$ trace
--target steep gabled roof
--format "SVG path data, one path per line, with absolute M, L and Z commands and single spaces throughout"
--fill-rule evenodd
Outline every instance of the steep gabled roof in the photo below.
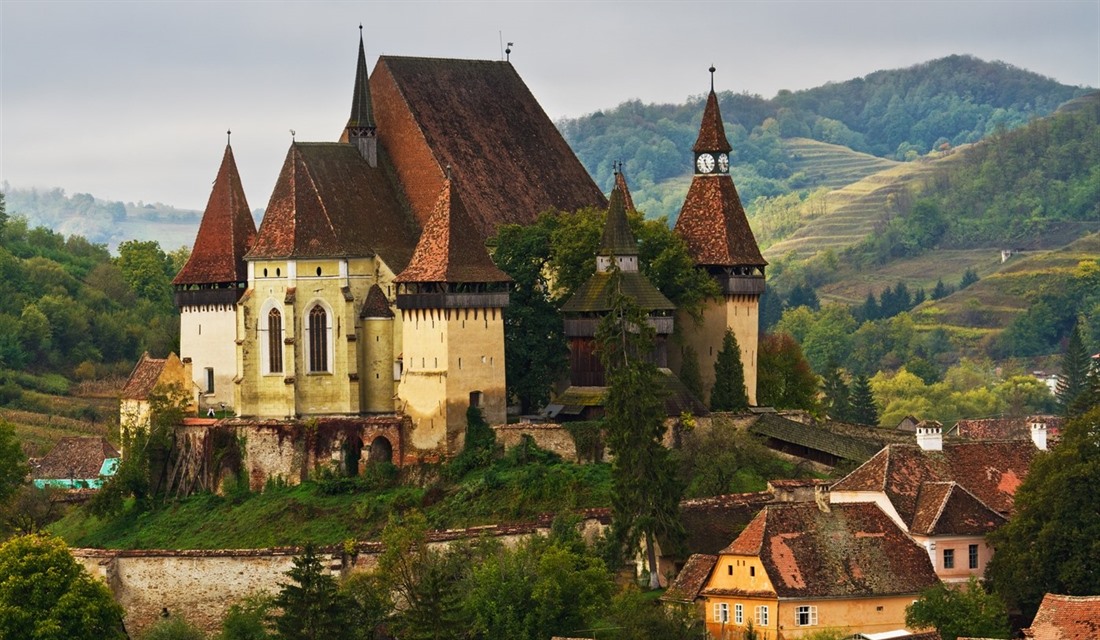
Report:
M 972 494 L 954 482 L 925 482 L 920 486 L 913 520 L 909 527 L 910 533 L 922 535 L 983 535 L 1005 523 L 1006 519 L 983 503 Z
M 732 179 L 729 175 L 694 176 L 674 229 L 687 242 L 689 253 L 697 265 L 732 266 L 740 265 L 763 266 L 767 264 L 760 251 L 750 227 L 743 207 Z
M 247 280 L 247 268 L 244 261 L 244 257 L 256 235 L 256 227 L 248 206 L 231 148 L 227 144 L 213 188 L 201 221 L 194 245 L 186 263 L 173 280 L 173 285 L 206 284 L 240 282 Z
M 1026 475 L 1036 449 L 1030 441 L 1021 442 L 985 442 L 943 443 L 943 451 L 926 451 L 915 445 L 888 445 L 870 460 L 834 485 L 831 491 L 881 491 L 885 493 L 904 522 L 912 524 L 917 510 L 918 499 L 922 484 L 929 482 L 955 482 L 983 504 L 1002 516 L 1008 516 L 1012 511 L 1015 491 Z
M 405 268 L 416 242 L 416 230 L 409 217 L 401 208 L 398 197 L 386 173 L 386 158 L 381 153 L 378 168 L 372 168 L 353 145 L 341 143 L 309 143 L 297 142 L 291 145 L 252 249 L 246 256 L 250 259 L 279 258 L 311 258 L 379 255 L 394 272 Z
M 778 597 L 788 598 L 885 596 L 916 593 L 939 582 L 926 551 L 917 545 L 874 503 L 832 504 L 829 512 L 822 512 L 815 503 L 788 503 L 767 505 L 742 533 L 722 554 L 759 556 Z
M 36 479 L 86 479 L 97 478 L 105 458 L 120 458 L 120 453 L 103 437 L 66 437 L 59 440 L 47 455 L 40 459 L 32 471 L 32 476 Z
M 692 150 L 697 153 L 706 152 L 729 152 L 733 149 L 726 136 L 717 98 L 712 87 L 708 97 L 705 106 L 698 136 Z
M 576 291 L 562 307 L 562 313 L 602 313 L 611 309 L 613 274 L 609 272 L 596 272 L 581 286 Z M 674 305 L 639 272 L 621 271 L 619 274 L 622 293 L 631 298 L 644 310 L 653 311 L 659 310 L 664 311 L 676 309 Z
M 1031 626 L 1023 631 L 1025 637 L 1037 640 L 1094 640 L 1100 636 L 1100 595 L 1084 596 L 1069 596 L 1048 593 L 1044 597 Z
M 693 554 L 689 558 L 674 580 L 662 595 L 659 600 L 672 602 L 693 603 L 706 583 L 717 561 L 717 555 Z
M 501 223 L 532 224 L 539 213 L 552 208 L 570 211 L 586 206 L 605 207 L 606 199 L 509 62 L 380 56 L 370 80 L 380 140 L 391 156 L 417 219 L 425 224 L 449 165 L 456 179 L 459 193 L 483 238 L 492 235 Z
M 156 359 L 149 356 L 148 352 L 144 352 L 132 371 L 120 395 L 121 399 L 143 400 L 147 399 L 158 381 L 168 359 Z
M 369 78 L 362 35 L 362 27 L 360 27 L 360 39 L 357 66 L 353 94 L 353 98 L 350 116 L 346 129 L 364 128 L 371 129 L 376 127 L 373 111 L 373 105 L 370 90 Z
M 637 256 L 639 253 L 637 241 L 630 228 L 627 220 L 624 193 L 617 184 L 611 194 L 605 224 L 598 255 L 607 256 Z
M 407 267 L 395 278 L 394 282 L 477 283 L 493 283 L 508 282 L 512 279 L 497 267 L 492 261 L 480 235 L 474 226 L 457 191 L 454 180 L 447 179 L 444 183 L 434 211 L 424 228 L 412 258 Z

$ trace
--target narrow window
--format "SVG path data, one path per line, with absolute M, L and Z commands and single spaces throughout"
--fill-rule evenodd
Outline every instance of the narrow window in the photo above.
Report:
M 482 398 L 482 391 L 472 391 L 469 395 L 469 406 L 473 408 L 478 408 L 481 406 Z
M 945 549 L 943 552 L 943 567 L 946 569 L 950 569 L 954 568 L 954 549 Z
M 969 569 L 978 569 L 978 544 L 970 544 L 968 549 L 969 561 Z
M 728 575 L 732 576 L 733 574 L 733 565 L 731 564 L 732 565 L 728 565 Z
M 739 604 L 735 604 L 734 613 L 734 622 L 737 624 L 744 624 L 744 609 L 742 604 L 738 603 Z
M 323 307 L 318 304 L 313 307 L 309 313 L 310 372 L 323 372 L 328 371 L 328 365 L 327 350 L 328 346 L 327 331 L 327 314 Z
M 206 382 L 206 393 L 210 394 L 214 393 L 214 371 L 212 367 L 206 367 L 204 370 Z
M 750 571 L 750 576 L 753 577 L 755 576 L 755 566 L 751 566 L 749 567 Z
M 769 618 L 769 610 L 768 606 L 757 606 L 755 609 L 755 623 L 759 626 L 767 626 Z
M 269 357 L 268 368 L 270 373 L 282 373 L 283 369 L 282 356 L 283 356 L 282 341 L 282 324 L 280 312 L 276 309 L 271 309 L 267 317 L 268 327 L 268 353 Z

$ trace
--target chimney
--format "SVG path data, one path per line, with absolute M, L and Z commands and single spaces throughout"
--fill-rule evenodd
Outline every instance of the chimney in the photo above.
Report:
M 1032 440 L 1037 448 L 1044 451 L 1048 449 L 1047 440 L 1047 424 L 1044 418 L 1040 417 L 1033 417 L 1028 419 L 1028 423 Z
M 923 420 L 916 427 L 916 432 L 917 444 L 922 450 L 929 451 L 942 451 L 942 424 L 936 421 L 928 420 Z

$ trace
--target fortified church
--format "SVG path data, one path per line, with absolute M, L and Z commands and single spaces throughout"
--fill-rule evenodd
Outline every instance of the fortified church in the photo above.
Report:
M 484 242 L 503 223 L 531 224 L 542 210 L 609 206 L 602 194 L 509 62 L 381 56 L 369 75 L 361 36 L 349 119 L 337 142 L 292 142 L 259 228 L 255 226 L 228 144 L 189 259 L 173 282 L 181 315 L 180 359 L 191 371 L 201 416 L 216 408 L 231 408 L 237 417 L 219 421 L 188 419 L 180 431 L 199 447 L 206 429 L 228 427 L 243 441 L 253 486 L 281 468 L 290 480 L 322 461 L 343 459 L 353 473 L 360 458 L 405 463 L 454 455 L 461 450 L 468 406 L 479 406 L 490 425 L 506 422 L 503 309 L 508 305 L 509 277 L 493 264 Z M 635 285 L 661 334 L 660 364 L 678 372 L 682 344 L 697 351 L 707 394 L 713 383 L 713 366 L 727 326 L 738 334 L 750 402 L 755 403 L 758 299 L 764 288 L 764 265 L 729 173 L 729 147 L 712 85 L 695 149 L 695 176 L 676 227 L 696 262 L 720 282 L 722 295 L 706 305 L 701 323 L 682 315 L 638 273 L 637 247 L 622 211 L 632 207 L 624 177 L 618 173 L 594 287 L 568 310 L 567 330 L 574 350 L 573 387 L 600 386 L 603 374 L 576 365 L 591 356 L 590 328 L 601 309 L 599 283 L 614 262 Z

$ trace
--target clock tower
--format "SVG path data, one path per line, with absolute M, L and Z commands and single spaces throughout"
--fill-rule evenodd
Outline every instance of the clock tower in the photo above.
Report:
M 712 87 L 706 102 L 698 137 L 694 145 L 694 177 L 674 229 L 685 241 L 696 265 L 717 281 L 721 294 L 704 303 L 701 323 L 686 317 L 678 319 L 677 326 L 682 328 L 682 349 L 693 348 L 698 357 L 705 400 L 709 398 L 715 379 L 714 367 L 726 330 L 732 330 L 740 347 L 747 395 L 751 404 L 756 405 L 756 367 L 759 336 L 759 298 L 764 290 L 764 270 L 767 263 L 760 253 L 729 171 L 731 146 L 726 136 L 713 84 L 714 67 L 710 67 Z M 682 365 L 682 351 L 672 350 L 670 361 L 673 371 L 679 372 Z

